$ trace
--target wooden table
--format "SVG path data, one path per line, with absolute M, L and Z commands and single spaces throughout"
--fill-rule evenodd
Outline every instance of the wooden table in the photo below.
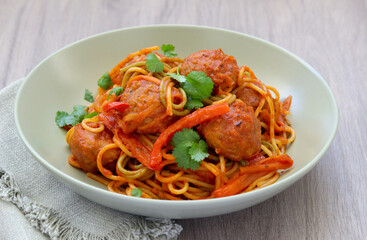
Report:
M 239 212 L 221 216 L 202 219 L 177 220 L 184 228 L 180 239 L 365 239 L 367 235 L 367 146 L 367 93 L 367 0 L 324 0 L 302 1 L 298 0 L 216 1 L 205 0 L 165 1 L 154 0 L 134 1 L 95 1 L 0 0 L 0 89 L 26 75 L 43 59 L 55 51 L 75 41 L 91 35 L 114 29 L 147 24 L 190 24 L 220 27 L 245 33 L 268 40 L 291 51 L 313 66 L 327 81 L 335 95 L 340 113 L 339 129 L 335 139 L 329 150 L 313 170 L 302 179 L 281 194 L 253 207 Z

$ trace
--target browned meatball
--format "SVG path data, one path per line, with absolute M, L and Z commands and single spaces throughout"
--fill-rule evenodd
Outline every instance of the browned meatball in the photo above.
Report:
M 159 86 L 149 81 L 143 80 L 136 80 L 123 91 L 120 101 L 129 104 L 129 108 L 125 110 L 120 118 L 117 118 L 117 122 L 125 134 L 128 134 L 134 131 L 145 134 L 162 132 L 178 118 L 174 116 L 170 116 L 166 114 L 166 109 L 160 100 Z M 173 96 L 175 96 L 175 92 L 179 92 L 174 90 Z
M 209 77 L 213 80 L 216 90 L 220 86 L 223 91 L 228 88 L 232 88 L 236 83 L 238 75 L 239 68 L 235 59 L 233 56 L 229 56 L 223 53 L 221 49 L 215 50 L 204 50 L 196 52 L 185 58 L 180 68 L 180 73 L 184 75 L 188 75 L 191 71 L 201 71 L 205 73 Z
M 249 158 L 254 155 L 260 152 L 261 146 L 261 128 L 260 121 L 255 116 L 252 108 L 248 106 L 240 100 L 236 100 L 233 104 L 230 105 L 230 111 L 223 115 L 214 118 L 199 125 L 198 130 L 204 137 L 208 145 L 215 150 L 216 153 L 221 155 L 234 161 L 238 161 Z
M 253 107 L 254 111 L 257 108 L 261 99 L 261 94 L 260 94 L 256 91 L 250 88 L 246 87 L 241 89 L 236 92 L 236 97 L 241 100 L 247 105 Z
M 68 143 L 71 149 L 72 153 L 74 157 L 79 163 L 82 168 L 85 172 L 90 172 L 94 173 L 98 172 L 98 168 L 96 162 L 99 151 L 105 146 L 114 142 L 112 140 L 113 135 L 110 131 L 106 129 L 103 131 L 98 133 L 94 133 L 84 129 L 81 124 L 75 125 L 75 130 Z M 117 160 L 120 154 L 120 149 L 112 149 L 105 152 L 102 159 L 102 163 L 104 167 L 114 170 L 116 160 Z M 95 123 L 88 123 L 92 128 Z

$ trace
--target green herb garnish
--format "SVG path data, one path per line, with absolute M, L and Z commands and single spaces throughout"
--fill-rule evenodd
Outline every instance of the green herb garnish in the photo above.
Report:
M 177 70 L 177 73 L 166 74 L 181 83 L 182 87 L 187 95 L 187 102 L 184 108 L 191 109 L 197 109 L 204 106 L 202 100 L 210 97 L 214 86 L 212 79 L 208 77 L 204 72 L 196 71 L 191 72 L 186 76 L 181 75 Z
M 131 191 L 132 196 L 137 197 L 141 197 L 142 193 L 142 190 L 139 188 L 133 188 Z
M 84 99 L 89 102 L 92 103 L 94 102 L 94 98 L 91 91 L 87 89 L 85 89 L 85 92 Z
M 82 121 L 87 115 L 87 106 L 77 105 L 73 107 L 73 111 L 70 115 L 66 112 L 62 111 L 58 111 L 56 114 L 56 119 L 55 117 L 56 124 L 60 127 L 68 126 L 69 125 L 74 126 Z
M 113 86 L 113 81 L 112 83 L 111 77 L 110 77 L 108 72 L 106 72 L 106 73 L 102 75 L 98 81 L 98 86 L 104 89 L 105 90 L 106 90 Z
M 167 44 L 163 44 L 161 47 L 161 49 L 166 57 L 173 57 L 177 56 L 177 53 L 175 53 L 175 47 L 173 45 L 169 44 L 165 45 Z
M 123 92 L 124 88 L 122 87 L 116 87 L 111 89 L 107 99 L 108 102 L 110 96 L 113 94 L 115 94 L 116 98 L 118 96 Z
M 88 114 L 84 117 L 84 119 L 91 118 L 100 114 L 97 112 L 93 112 Z
M 172 78 L 176 80 L 182 84 L 186 82 L 186 76 L 180 74 L 179 72 L 179 68 L 177 68 L 177 73 L 168 73 L 166 74 L 172 77 Z
M 175 133 L 171 141 L 171 145 L 175 147 L 172 153 L 176 158 L 176 162 L 178 163 L 178 167 L 186 169 L 191 168 L 189 169 L 196 170 L 200 166 L 200 162 L 209 156 L 207 149 L 208 147 L 205 141 L 200 139 L 200 135 L 192 129 L 183 129 L 176 133 Z
M 159 59 L 154 53 L 151 53 L 146 56 L 146 67 L 148 71 L 153 72 L 162 72 L 164 68 L 164 66 L 162 62 Z

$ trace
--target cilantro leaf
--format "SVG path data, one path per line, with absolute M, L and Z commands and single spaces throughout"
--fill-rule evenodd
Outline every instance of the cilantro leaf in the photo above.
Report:
M 214 84 L 211 78 L 207 77 L 205 73 L 197 71 L 194 71 L 189 73 L 186 77 L 186 81 L 183 87 L 185 91 L 192 99 L 196 99 L 200 100 L 211 97 L 210 96 L 214 86 Z
M 178 167 L 186 169 L 191 168 L 189 169 L 196 170 L 200 166 L 200 162 L 204 159 L 209 156 L 207 149 L 208 147 L 204 140 L 201 140 L 198 133 L 192 129 L 183 129 L 176 133 L 175 133 L 171 141 L 171 145 L 175 147 L 172 153 L 176 158 L 176 160 Z
M 73 115 L 78 122 L 81 122 L 87 114 L 87 107 L 85 106 L 79 105 L 77 105 L 73 107 L 73 112 L 70 114 Z
M 193 144 L 189 150 L 189 153 L 192 159 L 199 162 L 209 156 L 209 155 L 207 150 L 208 146 L 205 141 L 201 140 L 198 142 L 193 143 Z
M 92 103 L 94 102 L 94 98 L 91 91 L 87 89 L 85 89 L 84 100 L 88 101 L 88 102 Z
M 161 47 L 161 49 L 166 57 L 172 57 L 177 56 L 177 53 L 174 52 L 175 48 L 173 45 L 169 44 L 165 45 L 164 43 Z
M 186 102 L 185 108 L 190 110 L 196 108 L 194 109 L 198 109 L 204 106 L 202 102 L 200 101 L 202 100 L 195 99 L 191 99 L 191 97 L 188 97 L 187 100 L 187 104 Z
M 133 188 L 131 191 L 132 196 L 137 197 L 141 197 L 142 193 L 142 190 L 139 188 Z
M 190 110 L 193 109 L 198 109 L 204 106 L 202 100 L 210 97 L 214 86 L 212 79 L 208 77 L 204 72 L 196 71 L 191 72 L 186 76 L 180 75 L 177 69 L 177 73 L 168 73 L 169 76 L 181 83 L 181 85 L 187 96 L 187 102 L 185 108 Z
M 100 114 L 97 112 L 93 112 L 88 114 L 84 117 L 84 119 L 91 118 Z
M 167 73 L 167 75 L 168 75 L 179 82 L 182 83 L 186 82 L 186 77 L 183 75 L 178 74 L 174 73 Z
M 179 146 L 174 148 L 173 152 L 171 153 L 176 157 L 176 161 L 178 165 L 178 167 L 185 169 L 191 168 L 189 169 L 196 170 L 200 165 L 200 163 L 191 159 L 189 152 L 189 147 L 186 147 L 182 145 Z
M 146 56 L 146 67 L 148 71 L 153 72 L 162 72 L 164 68 L 164 66 L 163 64 L 154 53 L 151 53 Z
M 114 93 L 116 97 L 118 96 L 123 92 L 124 88 L 122 87 L 116 87 L 111 89 L 107 99 L 108 102 L 110 95 L 112 95 Z
M 67 114 L 69 113 L 63 111 L 59 111 L 56 113 L 56 117 L 55 119 L 56 123 L 59 127 L 63 127 L 69 125 L 74 126 L 82 121 L 87 114 L 87 110 L 86 112 L 87 106 L 77 105 L 73 107 L 73 111 L 71 114 Z
M 200 140 L 200 138 L 198 134 L 192 129 L 185 128 L 180 131 L 174 134 L 174 135 L 171 141 L 171 145 L 175 146 L 173 147 L 181 146 L 190 147 L 194 141 L 195 142 L 196 142 Z
M 62 127 L 66 125 L 68 125 L 68 123 L 66 123 L 70 120 L 67 119 L 69 115 L 67 112 L 62 111 L 58 111 L 56 114 L 56 116 L 55 120 L 56 124 L 60 127 Z
M 104 89 L 105 90 L 106 90 L 113 86 L 113 81 L 112 83 L 111 77 L 110 77 L 108 72 L 106 72 L 106 73 L 102 75 L 98 81 L 98 86 Z

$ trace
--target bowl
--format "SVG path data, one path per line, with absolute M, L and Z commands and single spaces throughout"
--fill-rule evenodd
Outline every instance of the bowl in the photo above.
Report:
M 138 215 L 166 218 L 193 218 L 213 216 L 232 212 L 247 208 L 270 198 L 290 186 L 312 169 L 328 149 L 336 133 L 338 121 L 338 111 L 334 97 L 325 80 L 307 63 L 288 51 L 276 45 L 252 36 L 227 30 L 209 27 L 178 25 L 157 25 L 128 28 L 109 32 L 90 37 L 72 44 L 56 52 L 44 60 L 30 72 L 17 94 L 15 109 L 15 117 L 17 129 L 24 143 L 37 160 L 52 174 L 76 192 L 90 200 L 114 209 Z M 71 153 L 65 139 L 66 132 L 55 125 L 55 113 L 59 110 L 71 112 L 75 104 L 87 104 L 83 99 L 85 89 L 96 89 L 96 82 L 101 75 L 111 69 L 130 53 L 146 47 L 168 43 L 173 44 L 179 56 L 183 58 L 198 50 L 221 48 L 226 54 L 235 56 L 239 65 L 248 65 L 263 82 L 278 89 L 281 97 L 293 96 L 293 100 L 289 120 L 297 136 L 295 142 L 288 147 L 287 152 L 294 161 L 294 166 L 273 185 L 247 193 L 223 198 L 202 200 L 184 201 L 154 200 L 121 195 L 108 191 L 105 186 L 87 177 L 85 173 L 69 165 L 67 159 Z

